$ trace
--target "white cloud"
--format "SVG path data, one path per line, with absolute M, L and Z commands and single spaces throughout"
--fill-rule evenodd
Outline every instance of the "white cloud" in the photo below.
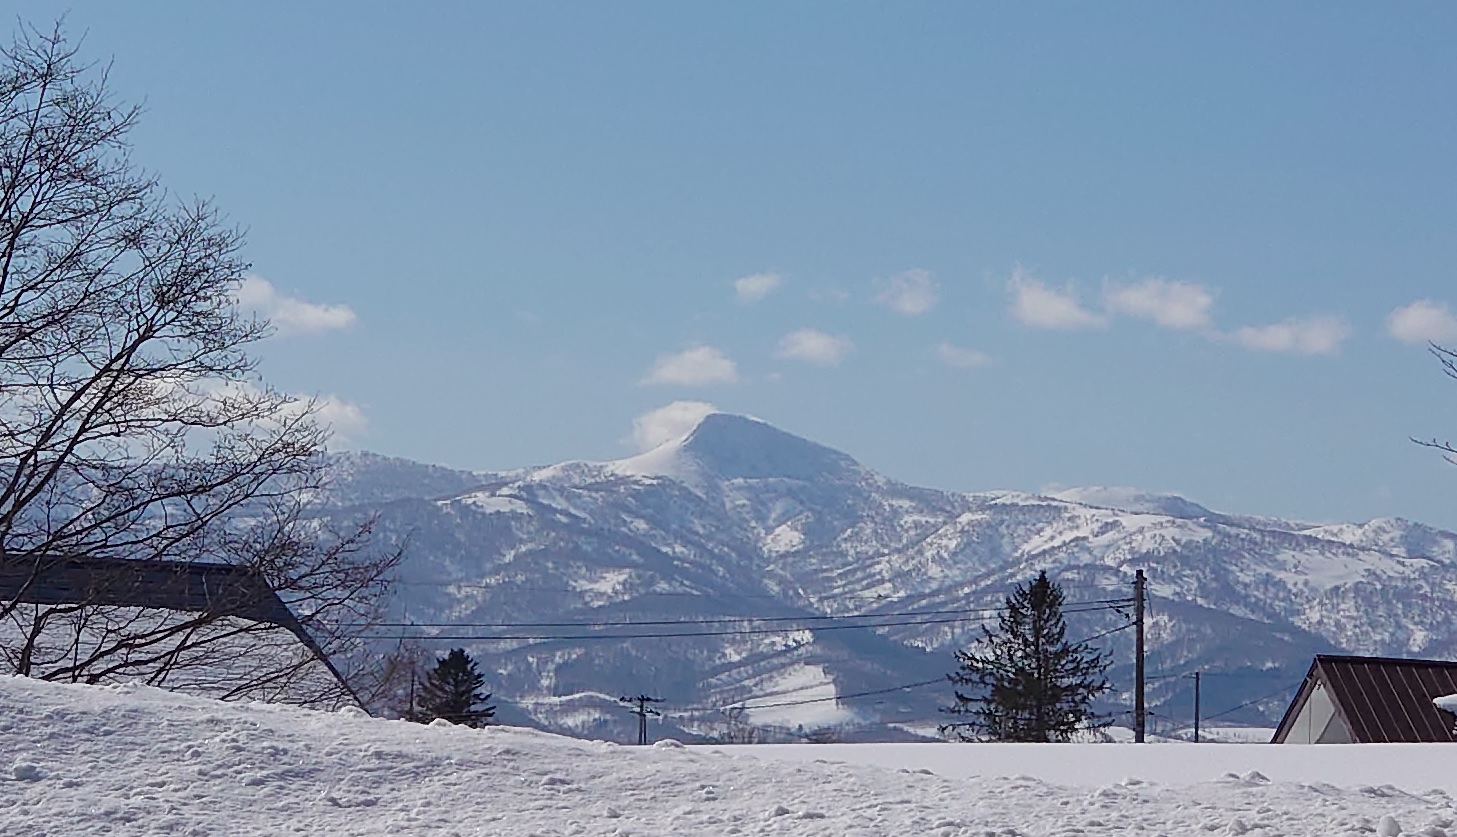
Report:
M 780 275 L 770 272 L 765 272 L 742 277 L 734 281 L 734 286 L 737 297 L 740 302 L 747 303 L 757 302 L 776 290 L 782 285 L 783 280 Z
M 1436 343 L 1448 343 L 1457 340 L 1457 319 L 1446 303 L 1430 299 L 1423 299 L 1393 310 L 1386 320 L 1387 329 L 1390 336 L 1404 343 L 1414 344 L 1431 342 Z
M 1238 329 L 1228 337 L 1238 344 L 1250 350 L 1310 355 L 1334 355 L 1339 353 L 1341 343 L 1351 335 L 1352 329 L 1345 320 L 1334 316 L 1322 315 L 1300 318 L 1292 318 L 1279 323 L 1262 326 L 1249 326 Z
M 929 272 L 918 269 L 911 269 L 877 283 L 882 288 L 876 296 L 875 301 L 902 315 L 915 316 L 927 313 L 937 304 L 939 297 L 938 283 Z
M 647 374 L 639 383 L 643 385 L 668 385 L 701 386 L 719 383 L 734 383 L 738 381 L 737 365 L 719 349 L 709 346 L 696 346 L 677 353 L 660 355 L 655 361 Z
M 1106 284 L 1104 288 L 1104 305 L 1109 312 L 1151 321 L 1165 328 L 1181 330 L 1205 330 L 1212 327 L 1210 312 L 1213 305 L 1213 295 L 1198 283 L 1175 281 L 1152 277 L 1131 285 Z
M 1032 327 L 1057 330 L 1068 330 L 1105 327 L 1107 323 L 1106 318 L 1082 307 L 1071 284 L 1061 289 L 1050 288 L 1040 280 L 1018 267 L 1006 285 L 1011 297 L 1011 314 L 1019 322 Z
M 240 306 L 255 312 L 269 320 L 279 336 L 302 334 L 314 334 L 350 327 L 358 320 L 355 312 L 346 305 L 332 305 L 313 303 L 281 293 L 270 281 L 258 276 L 246 276 L 238 290 L 237 299 Z
M 356 404 L 333 395 L 326 395 L 314 399 L 316 421 L 321 425 L 329 428 L 333 434 L 332 442 L 348 446 L 367 433 L 369 424 L 363 410 Z
M 273 430 L 308 413 L 313 423 L 331 432 L 331 446 L 349 446 L 368 432 L 369 422 L 362 408 L 358 405 L 335 395 L 312 395 L 300 393 L 282 393 L 262 386 L 251 380 L 225 380 L 209 378 L 184 381 L 161 381 L 158 388 L 160 395 L 204 409 L 219 410 L 234 415 L 245 412 L 249 417 L 242 425 Z
M 944 341 L 937 348 L 937 353 L 942 362 L 951 367 L 961 369 L 968 369 L 985 367 L 992 364 L 992 358 L 984 352 L 977 350 L 958 347 Z
M 815 329 L 806 328 L 792 332 L 780 340 L 776 352 L 777 357 L 802 361 L 818 365 L 827 366 L 837 365 L 854 347 L 849 337 L 832 335 Z
M 650 450 L 666 442 L 685 436 L 706 416 L 719 410 L 714 404 L 701 401 L 680 400 L 633 418 L 632 442 L 639 451 Z

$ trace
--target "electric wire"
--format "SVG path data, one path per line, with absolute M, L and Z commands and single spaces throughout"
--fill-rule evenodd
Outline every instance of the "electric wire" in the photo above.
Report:
M 898 619 L 894 621 L 869 621 L 858 624 L 822 624 L 776 627 L 717 630 L 626 632 L 613 629 L 629 629 L 645 626 L 670 627 L 682 625 L 719 624 L 726 622 L 754 622 L 771 620 L 748 617 L 726 620 L 687 620 L 667 622 L 658 625 L 648 622 L 561 623 L 536 625 L 542 627 L 601 628 L 612 632 L 571 634 L 535 633 L 506 634 L 473 632 L 467 633 L 372 633 L 365 638 L 380 640 L 412 639 L 438 641 L 514 641 L 547 640 L 573 641 L 703 637 L 769 634 L 794 632 L 802 630 L 820 632 L 858 629 L 950 624 L 969 622 L 1000 611 L 989 609 L 954 611 L 963 615 L 929 619 Z M 1064 608 L 1063 613 L 1072 614 L 1116 609 L 1115 605 L 1090 602 Z M 851 616 L 829 617 L 782 617 L 795 622 L 831 619 L 874 620 L 888 618 L 877 614 L 862 614 Z M 474 626 L 468 625 L 444 624 L 425 626 L 415 624 L 413 628 L 429 627 L 452 628 Z M 508 625 L 501 627 L 534 627 L 526 624 Z M 916 615 L 937 615 L 936 611 L 926 611 Z
M 1002 612 L 1002 607 L 984 607 L 931 610 L 868 612 L 841 614 L 818 614 L 787 616 L 757 616 L 749 615 L 669 620 L 573 621 L 563 622 L 424 622 L 420 621 L 380 622 L 358 626 L 376 628 L 574 628 L 635 627 L 698 624 L 719 624 L 741 622 L 787 622 L 953 615 L 951 614 L 994 614 Z M 1086 608 L 1100 609 L 1124 603 L 1123 598 L 1068 603 L 1062 612 L 1082 612 Z
M 716 711 L 725 711 L 731 709 L 742 709 L 748 711 L 764 709 L 807 705 L 811 704 L 855 699 L 864 697 L 880 695 L 947 682 L 946 677 L 942 676 L 928 680 L 879 689 L 818 698 L 812 698 L 753 705 L 744 702 L 722 707 L 692 707 L 675 710 L 675 715 Z
M 1261 696 L 1254 698 L 1229 709 L 1209 715 L 1202 715 L 1200 721 L 1201 725 L 1205 722 L 1228 715 L 1279 695 L 1289 692 L 1291 687 L 1287 685 Z M 1192 729 L 1193 723 L 1171 730 L 1170 735 Z

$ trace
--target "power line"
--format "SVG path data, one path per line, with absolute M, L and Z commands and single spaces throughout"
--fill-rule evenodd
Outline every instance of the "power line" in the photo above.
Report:
M 943 676 L 928 680 L 880 689 L 819 698 L 813 698 L 754 705 L 739 703 L 723 707 L 693 707 L 682 710 L 677 714 L 684 714 L 696 712 L 723 711 L 740 707 L 747 711 L 805 705 L 826 702 L 847 700 L 890 693 L 914 688 L 918 688 L 938 683 L 947 683 L 947 677 Z
M 1152 680 L 1178 679 L 1191 677 L 1195 672 L 1201 673 L 1203 677 L 1220 676 L 1248 676 L 1248 672 L 1209 671 L 1200 669 L 1176 674 L 1163 673 L 1152 675 L 1148 675 L 1147 679 Z
M 1213 719 L 1225 716 L 1287 692 L 1291 688 L 1287 685 L 1259 697 L 1250 700 L 1218 713 L 1203 716 L 1202 721 L 1206 722 Z M 1170 735 L 1192 729 L 1192 725 L 1187 725 L 1173 730 L 1168 734 Z
M 489 642 L 493 640 L 602 640 L 625 639 L 677 639 L 681 637 L 722 636 L 750 636 L 750 634 L 789 633 L 800 630 L 824 631 L 887 627 L 928 626 L 935 624 L 954 624 L 973 620 L 969 617 L 953 617 L 934 620 L 911 620 L 861 624 L 802 627 L 742 628 L 738 630 L 660 631 L 653 633 L 522 634 L 371 634 L 365 639 L 398 639 L 449 640 L 453 642 Z M 694 624 L 689 621 L 677 624 Z
M 692 624 L 716 624 L 746 622 L 782 622 L 811 621 L 881 617 L 886 618 L 982 613 L 995 612 L 991 609 L 973 609 L 960 608 L 943 610 L 845 614 L 837 615 L 811 615 L 764 617 L 750 615 L 696 619 L 552 622 L 393 622 L 375 623 L 375 627 L 403 627 L 492 628 L 591 628 L 665 626 Z
M 662 631 L 631 633 L 550 634 L 546 633 L 516 634 L 453 633 L 447 634 L 414 633 L 384 634 L 379 633 L 367 635 L 367 639 L 412 639 L 445 641 L 606 640 L 729 636 L 783 633 L 801 630 L 821 632 L 856 629 L 950 624 L 966 622 L 999 610 L 951 611 L 965 615 L 946 618 L 905 620 L 846 625 L 842 624 L 694 631 Z M 572 624 L 567 626 L 611 629 L 638 627 L 649 623 L 637 622 L 605 623 L 586 623 Z M 1064 609 L 1064 613 L 1083 613 L 1115 609 L 1110 605 L 1097 605 L 1073 609 Z M 664 623 L 664 627 L 679 625 L 712 624 L 707 621 L 684 620 Z M 827 617 L 866 619 L 885 618 L 872 614 L 851 617 Z M 751 618 L 728 620 L 732 622 L 770 621 Z M 804 622 L 817 617 L 801 617 L 792 621 Z M 434 627 L 457 627 L 443 624 Z M 934 611 L 924 614 L 936 615 Z
M 932 610 L 869 612 L 842 614 L 817 614 L 790 616 L 759 616 L 747 615 L 692 619 L 546 622 L 381 622 L 359 627 L 402 628 L 444 627 L 451 628 L 592 628 L 662 626 L 693 624 L 717 624 L 743 622 L 786 622 L 952 615 L 957 614 L 998 614 L 1004 609 L 997 607 Z M 1084 612 L 1084 608 L 1106 609 L 1100 606 L 1123 604 L 1128 599 L 1110 599 L 1072 603 L 1066 606 L 1065 612 Z
M 995 598 L 1003 598 L 1014 593 L 1015 589 L 979 590 L 960 590 L 952 588 L 932 591 L 895 594 L 846 593 L 838 592 L 812 596 L 791 591 L 786 593 L 732 593 L 732 598 L 784 600 L 798 598 L 807 601 L 842 600 L 892 601 L 937 598 L 953 598 L 971 595 Z M 574 593 L 608 592 L 572 587 L 549 587 L 513 585 L 508 581 L 491 582 L 441 579 L 398 579 L 394 583 L 400 586 L 494 590 L 503 589 L 515 592 Z M 631 592 L 632 597 L 648 597 L 724 598 L 724 593 L 709 591 L 653 591 Z M 1127 585 L 1112 582 L 1094 583 L 1062 584 L 1063 590 L 1094 590 L 1103 591 L 1120 590 Z
M 1074 645 L 1080 645 L 1086 643 L 1135 627 L 1135 623 L 1131 622 L 1099 633 L 1071 643 Z
M 744 706 L 748 710 L 804 705 L 821 702 L 846 700 L 885 694 L 914 688 L 918 688 L 938 683 L 947 683 L 947 679 L 943 676 L 934 679 L 882 689 L 865 691 L 834 696 L 832 697 L 779 702 L 754 706 Z
M 748 710 L 785 707 L 851 699 L 884 694 L 941 683 L 948 682 L 945 675 L 933 679 L 886 688 L 826 697 L 753 705 L 745 703 L 733 704 Z M 1082 640 L 1075 644 L 1091 641 L 1133 627 L 1131 623 L 1105 631 Z M 682 712 L 721 711 L 735 707 L 717 707 L 715 708 L 690 708 Z

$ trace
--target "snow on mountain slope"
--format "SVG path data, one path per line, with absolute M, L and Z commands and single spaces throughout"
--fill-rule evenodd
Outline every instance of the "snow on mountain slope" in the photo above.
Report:
M 927 834 L 942 837 L 1025 834 L 1280 834 L 1299 837 L 1347 833 L 1449 835 L 1457 818 L 1449 751 L 1445 745 L 1331 745 L 1318 747 L 1247 745 L 800 745 L 796 747 L 689 747 L 667 740 L 650 747 L 625 747 L 509 727 L 468 728 L 373 719 L 355 711 L 324 713 L 264 704 L 222 703 L 139 686 L 89 687 L 0 676 L 0 835 L 317 835 L 486 834 L 510 837 L 580 835 L 703 835 L 770 834 L 794 837 Z
M 1334 651 L 1446 657 L 1457 651 L 1457 535 L 1398 520 L 1323 526 L 1218 514 L 1185 499 L 1122 489 L 1069 489 L 1051 497 L 1012 492 L 961 494 L 917 488 L 886 479 L 844 455 L 750 418 L 712 413 L 685 436 L 644 454 L 611 463 L 575 462 L 502 474 L 441 473 L 379 459 L 345 474 L 341 488 L 348 496 L 389 498 L 340 510 L 338 515 L 378 514 L 380 535 L 409 544 L 398 611 L 438 648 L 462 644 L 485 661 L 496 694 L 550 728 L 628 736 L 632 719 L 615 707 L 553 715 L 543 697 L 588 693 L 663 695 L 670 722 L 693 734 L 713 734 L 729 706 L 786 703 L 775 719 L 809 729 L 835 708 L 865 736 L 936 722 L 950 692 L 936 685 L 826 703 L 825 680 L 840 696 L 930 680 L 952 669 L 950 651 L 967 641 L 1010 589 L 1044 569 L 1062 581 L 1073 603 L 1126 597 L 1135 568 L 1149 572 L 1151 667 L 1161 675 L 1204 669 L 1207 713 L 1266 696 L 1228 720 L 1268 724 L 1279 715 L 1314 653 Z M 1155 681 L 1153 703 L 1173 723 L 1189 704 L 1188 681 L 1172 677 Z M 1113 680 L 1126 702 L 1132 637 L 1124 630 L 1099 641 L 1114 654 Z M 1071 616 L 1072 631 L 1093 637 L 1124 624 L 1124 615 L 1105 610 Z M 595 623 L 696 622 L 625 632 L 699 636 L 613 638 Z M 823 680 L 766 697 L 764 684 L 793 681 L 803 671 L 823 672 Z M 846 628 L 831 617 L 903 613 L 874 620 L 880 627 Z M 568 623 L 550 630 L 459 626 L 463 623 Z M 459 492 L 439 494 L 453 480 Z
M 1099 486 L 1064 489 L 1047 494 L 1053 498 L 1069 502 L 1118 510 L 1154 514 L 1182 518 L 1199 518 L 1216 516 L 1215 512 L 1179 496 L 1151 493 L 1132 488 Z

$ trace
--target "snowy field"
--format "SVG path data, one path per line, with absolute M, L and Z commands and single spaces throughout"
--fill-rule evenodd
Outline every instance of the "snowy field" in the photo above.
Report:
M 1177 835 L 1457 835 L 1457 750 L 1447 745 L 1285 747 L 1268 745 L 812 745 L 737 747 L 683 747 L 666 741 L 648 749 L 580 741 L 514 728 L 471 729 L 374 720 L 354 711 L 323 713 L 259 704 L 226 704 L 139 687 L 79 687 L 0 677 L 0 834 L 7 835 L 411 835 L 826 835 L 1074 835 L 1143 833 Z

